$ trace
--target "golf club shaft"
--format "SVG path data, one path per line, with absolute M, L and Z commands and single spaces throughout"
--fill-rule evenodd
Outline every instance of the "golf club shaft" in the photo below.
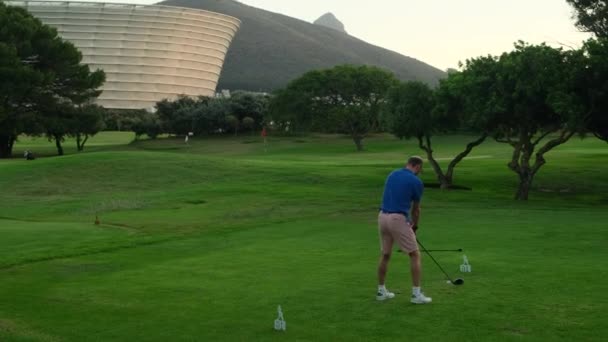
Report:
M 428 250 L 428 252 L 463 252 L 463 249 L 455 249 L 453 250 Z M 398 253 L 402 253 L 402 252 L 399 248 L 397 251 Z
M 450 282 L 454 283 L 453 282 L 453 280 L 451 278 L 443 268 L 434 258 L 425 247 L 421 244 L 419 240 L 417 239 L 418 244 L 423 248 L 423 249 L 440 269 L 444 274 Z

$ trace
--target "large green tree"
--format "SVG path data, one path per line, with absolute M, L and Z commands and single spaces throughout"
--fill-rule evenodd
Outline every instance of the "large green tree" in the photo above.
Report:
M 608 2 L 605 0 L 566 0 L 576 11 L 576 24 L 578 28 L 586 32 L 590 32 L 594 34 L 598 37 L 608 38 Z
M 231 114 L 231 99 L 221 98 L 211 98 L 203 101 L 199 101 L 194 112 L 195 119 L 194 124 L 195 132 L 198 134 L 205 134 L 207 135 L 222 132 L 227 132 L 233 129 L 228 121 L 229 117 Z
M 87 104 L 101 93 L 98 89 L 106 79 L 103 71 L 90 72 L 88 66 L 80 64 L 82 56 L 72 44 L 61 39 L 55 30 L 43 24 L 22 8 L 7 6 L 0 2 L 0 157 L 7 157 L 11 155 L 14 142 L 20 134 L 45 134 L 60 143 L 66 133 L 64 128 L 69 126 L 68 122 L 73 114 L 73 108 Z
M 185 135 L 192 132 L 198 135 L 203 135 L 216 134 L 234 130 L 234 125 L 229 122 L 233 107 L 232 102 L 232 98 L 213 98 L 205 97 L 193 98 L 184 96 L 180 96 L 175 101 L 163 100 L 156 104 L 157 111 L 156 113 L 161 123 L 163 133 L 179 135 Z M 235 120 L 240 121 L 236 115 L 232 115 Z M 239 103 L 238 107 L 246 111 Z M 140 131 L 143 127 L 137 127 Z
M 252 129 L 261 129 L 267 109 L 269 98 L 267 95 L 244 92 L 234 92 L 229 99 L 230 109 L 230 113 L 238 119 L 240 124 L 242 124 L 245 117 L 253 118 L 254 122 Z
M 157 102 L 156 107 L 156 112 L 161 122 L 163 132 L 176 135 L 186 135 L 194 130 L 194 124 L 195 120 L 194 111 L 199 104 L 197 104 L 197 100 L 191 97 L 183 96 L 179 96 L 176 100 L 172 101 L 167 99 Z
M 83 151 L 86 143 L 90 137 L 95 135 L 105 128 L 103 117 L 105 111 L 103 107 L 92 104 L 77 107 L 75 110 L 75 114 L 73 117 L 70 133 L 76 140 L 78 151 Z
M 439 133 L 451 131 L 464 127 L 465 121 L 463 106 L 458 99 L 458 92 L 463 79 L 461 73 L 453 72 L 446 79 L 442 80 L 439 88 L 434 91 L 426 84 L 419 82 L 405 82 L 395 87 L 390 90 L 386 106 L 387 120 L 390 131 L 396 136 L 403 139 L 416 138 L 421 149 L 426 153 L 427 159 L 431 165 L 439 181 L 441 188 L 446 189 L 452 187 L 455 166 L 466 157 L 472 150 L 486 139 L 487 134 L 483 131 L 469 143 L 465 147 L 463 151 L 456 155 L 450 162 L 444 171 L 434 155 L 434 150 L 432 140 L 433 136 Z
M 577 76 L 572 84 L 572 91 L 578 94 L 580 102 L 581 110 L 585 113 L 586 121 L 586 132 L 590 132 L 600 139 L 608 141 L 608 13 L 608 2 L 604 0 L 566 0 L 576 11 L 577 25 L 581 30 L 594 33 L 597 39 L 591 39 L 585 43 L 582 49 L 584 60 L 580 65 Z
M 519 184 L 515 198 L 527 201 L 534 177 L 546 162 L 545 154 L 554 148 L 566 142 L 581 128 L 584 118 L 569 89 L 569 85 L 580 60 L 580 52 L 567 52 L 544 45 L 531 46 L 519 41 L 515 46 L 514 51 L 503 54 L 499 57 L 485 57 L 468 60 L 465 66 L 464 74 L 470 73 L 472 83 L 484 86 L 472 86 L 461 93 L 465 100 L 470 102 L 469 110 L 474 110 L 476 115 L 485 119 L 488 130 L 498 142 L 509 144 L 513 149 L 511 160 L 507 166 L 519 176 Z
M 312 71 L 293 81 L 283 90 L 277 93 L 271 106 L 272 121 L 286 122 L 282 115 L 287 115 L 287 121 L 291 120 L 300 129 L 308 129 L 326 132 L 348 134 L 353 140 L 358 151 L 363 150 L 363 140 L 367 134 L 377 129 L 379 125 L 379 115 L 381 106 L 386 99 L 388 90 L 398 82 L 391 73 L 375 67 L 363 66 L 342 65 L 329 69 Z
M 52 60 L 62 58 L 60 63 L 54 62 L 54 77 L 52 82 L 49 86 L 42 89 L 36 101 L 36 112 L 40 114 L 45 133 L 49 140 L 55 141 L 59 156 L 64 154 L 61 144 L 66 136 L 74 136 L 77 141 L 77 147 L 79 151 L 83 150 L 88 136 L 96 134 L 102 127 L 100 122 L 102 117 L 101 108 L 90 103 L 102 92 L 98 89 L 105 80 L 105 74 L 101 71 L 90 72 L 89 67 L 80 63 L 82 59 L 81 54 L 69 43 L 63 43 L 48 51 L 45 57 Z
M 157 113 L 153 113 L 149 112 L 144 109 L 134 110 L 129 111 L 130 121 L 128 124 L 129 128 L 135 133 L 135 140 L 139 139 L 145 133 L 150 139 L 156 139 L 162 132 L 162 124 L 159 118 Z
M 270 100 L 266 116 L 264 120 L 269 123 L 275 131 L 280 134 L 295 134 L 310 131 L 314 125 L 314 118 L 310 110 L 314 104 L 312 101 L 313 97 L 312 93 L 306 90 L 307 86 L 303 79 L 309 78 L 319 72 L 312 71 L 301 77 L 298 83 L 292 82 L 287 88 L 277 90 L 273 95 Z M 309 108 L 309 110 L 301 110 L 304 108 Z
M 13 145 L 19 134 L 23 133 L 28 128 L 33 129 L 32 103 L 34 99 L 34 93 L 36 88 L 49 83 L 46 75 L 31 65 L 37 61 L 38 50 L 52 38 L 52 33 L 49 28 L 44 27 L 24 10 L 7 6 L 0 1 L 0 158 L 5 158 L 11 156 Z
M 585 43 L 581 52 L 579 66 L 571 84 L 571 90 L 576 96 L 577 104 L 585 119 L 584 133 L 590 132 L 598 138 L 608 142 L 608 38 L 590 39 Z

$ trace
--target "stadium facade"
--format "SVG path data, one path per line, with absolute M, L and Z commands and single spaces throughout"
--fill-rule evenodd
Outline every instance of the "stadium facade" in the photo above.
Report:
M 214 12 L 185 8 L 166 6 L 105 3 L 45 1 L 4 1 L 7 5 L 23 7 L 44 23 L 55 28 L 62 38 L 73 43 L 82 53 L 84 63 L 89 65 L 92 70 L 101 69 L 106 73 L 106 82 L 97 103 L 107 108 L 124 109 L 152 109 L 157 101 L 164 99 L 175 99 L 178 95 L 197 96 L 214 96 L 227 51 L 240 25 L 240 21 L 236 18 Z

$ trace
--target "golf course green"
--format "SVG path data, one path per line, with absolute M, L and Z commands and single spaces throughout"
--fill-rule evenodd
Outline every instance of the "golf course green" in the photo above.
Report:
M 53 144 L 42 138 L 23 137 L 15 144 L 15 155 L 30 149 L 38 158 L 30 162 L 20 157 L 0 161 L 0 341 L 605 341 L 608 331 L 605 315 L 608 309 L 608 144 L 594 138 L 576 138 L 546 154 L 547 163 L 535 178 L 529 202 L 514 201 L 518 176 L 507 168 L 512 152 L 508 145 L 487 141 L 456 167 L 455 184 L 472 190 L 425 189 L 418 238 L 429 249 L 464 249 L 463 253 L 438 252 L 433 255 L 448 273 L 465 281 L 463 286 L 452 286 L 428 256 L 423 255 L 423 292 L 434 299 L 432 304 L 419 306 L 408 303 L 411 290 L 408 258 L 400 253 L 393 254 L 386 286 L 398 296 L 388 302 L 375 301 L 379 244 L 376 220 L 385 178 L 392 170 L 402 167 L 408 156 L 422 153 L 416 143 L 382 135 L 365 138 L 365 151 L 357 153 L 351 139 L 333 134 L 269 138 L 267 147 L 258 136 L 203 138 L 168 138 L 134 141 L 131 133 L 103 132 L 90 139 L 84 152 L 77 153 L 74 141 L 65 141 L 66 156 L 56 157 Z M 473 136 L 439 136 L 434 141 L 435 156 L 445 165 Z M 284 333 L 272 330 L 280 304 L 288 327 Z M 428 163 L 420 176 L 426 184 L 437 182 Z M 463 254 L 469 258 L 472 273 L 460 273 Z

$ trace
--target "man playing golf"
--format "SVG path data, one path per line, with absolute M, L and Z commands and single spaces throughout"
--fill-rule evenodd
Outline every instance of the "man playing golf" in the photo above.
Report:
M 422 293 L 420 287 L 421 269 L 420 256 L 415 233 L 420 216 L 420 203 L 423 191 L 423 183 L 417 176 L 422 170 L 423 161 L 421 157 L 410 157 L 405 168 L 394 170 L 386 179 L 381 209 L 378 218 L 379 231 L 381 244 L 381 256 L 378 268 L 378 276 L 379 284 L 376 299 L 381 301 L 392 298 L 396 295 L 385 288 L 385 282 L 386 274 L 392 251 L 393 242 L 396 241 L 402 251 L 409 254 L 412 280 L 413 284 L 411 302 L 415 304 L 424 304 L 429 303 L 433 300 Z

